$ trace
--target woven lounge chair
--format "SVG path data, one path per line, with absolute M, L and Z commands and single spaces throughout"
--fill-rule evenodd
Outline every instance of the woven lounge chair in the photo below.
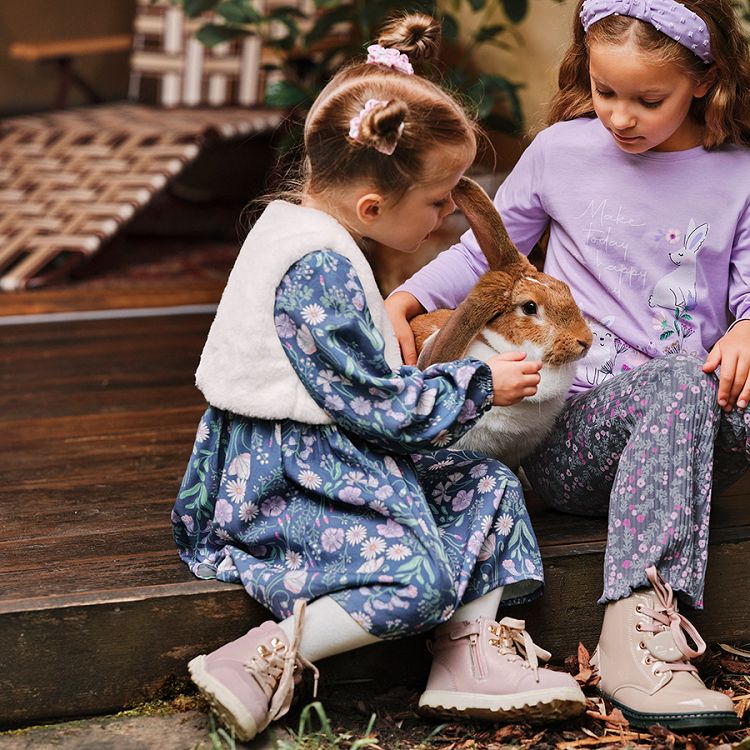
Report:
M 207 137 L 232 138 L 277 128 L 284 113 L 260 107 L 269 77 L 261 64 L 273 51 L 264 49 L 256 36 L 206 49 L 193 35 L 207 18 L 190 19 L 167 0 L 138 0 L 132 45 L 129 103 L 105 104 L 0 120 L 0 291 L 37 287 L 58 278 L 92 255 L 197 156 Z M 17 58 L 58 61 L 64 75 L 61 95 L 71 79 L 87 88 L 73 73 L 69 61 L 79 53 L 122 50 L 130 40 L 121 36 L 90 41 L 80 40 L 42 45 L 15 45 L 11 52 Z M 143 88 L 156 89 L 158 106 L 138 104 Z

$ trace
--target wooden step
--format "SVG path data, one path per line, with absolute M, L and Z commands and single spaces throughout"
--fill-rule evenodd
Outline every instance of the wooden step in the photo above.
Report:
M 188 658 L 220 646 L 269 616 L 266 610 L 249 599 L 241 587 L 194 579 L 177 557 L 168 518 L 204 405 L 192 378 L 212 316 L 204 314 L 109 317 L 103 319 L 0 325 L 0 432 L 4 445 L 0 512 L 0 725 L 14 726 L 55 718 L 110 712 L 156 695 L 173 677 L 185 677 Z M 508 612 L 526 618 L 533 637 L 561 658 L 574 652 L 579 639 L 593 649 L 601 616 L 598 605 L 606 528 L 604 520 L 565 515 L 544 509 L 533 497 L 529 501 L 548 576 L 546 595 L 534 604 Z M 750 481 L 744 480 L 714 503 L 706 611 L 691 617 L 707 639 L 750 640 L 750 606 L 746 592 L 750 579 L 746 562 L 750 552 Z M 420 682 L 429 664 L 423 637 L 373 646 L 353 656 L 336 657 L 324 665 L 324 678 Z

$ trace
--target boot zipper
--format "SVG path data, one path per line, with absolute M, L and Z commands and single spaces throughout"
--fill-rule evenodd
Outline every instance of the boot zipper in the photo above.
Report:
M 486 676 L 483 663 L 479 653 L 478 640 L 477 634 L 470 634 L 470 654 L 472 667 L 475 677 L 483 680 Z

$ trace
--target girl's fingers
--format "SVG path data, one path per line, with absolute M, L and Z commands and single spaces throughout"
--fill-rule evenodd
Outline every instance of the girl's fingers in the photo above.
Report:
M 527 356 L 525 352 L 515 351 L 517 352 L 508 352 L 495 355 L 498 359 L 505 361 L 519 361 L 524 360 Z
M 703 371 L 707 373 L 712 372 L 717 368 L 721 361 L 721 348 L 717 345 L 712 348 L 705 361 L 703 367 Z
M 730 402 L 730 396 L 735 378 L 736 366 L 737 365 L 736 358 L 725 356 L 721 363 L 721 370 L 719 382 L 718 398 L 718 402 L 720 406 L 726 409 L 730 409 L 732 405 Z
M 746 381 L 745 385 L 740 394 L 737 401 L 737 406 L 741 409 L 745 409 L 750 403 L 750 381 Z
M 744 404 L 740 404 L 742 397 L 746 390 L 750 389 L 750 383 L 748 379 L 750 375 L 750 361 L 746 361 L 743 357 L 738 363 L 730 396 L 730 404 L 736 404 L 741 408 L 747 407 L 747 396 L 745 393 Z
M 522 393 L 524 397 L 531 396 L 532 396 L 536 394 L 537 390 L 536 386 L 525 386 L 523 389 Z
M 416 365 L 417 360 L 415 339 L 411 328 L 407 322 L 394 328 L 404 364 L 409 365 Z
M 521 370 L 524 374 L 537 374 L 542 368 L 542 361 L 524 361 L 522 365 Z
M 402 336 L 397 338 L 401 351 L 404 364 L 409 365 L 416 365 L 417 359 L 415 344 L 413 337 L 404 337 Z

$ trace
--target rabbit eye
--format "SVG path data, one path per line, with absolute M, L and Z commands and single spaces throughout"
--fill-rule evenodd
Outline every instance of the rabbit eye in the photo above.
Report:
M 521 308 L 524 314 L 529 316 L 537 314 L 537 305 L 534 301 L 529 301 L 522 304 Z

